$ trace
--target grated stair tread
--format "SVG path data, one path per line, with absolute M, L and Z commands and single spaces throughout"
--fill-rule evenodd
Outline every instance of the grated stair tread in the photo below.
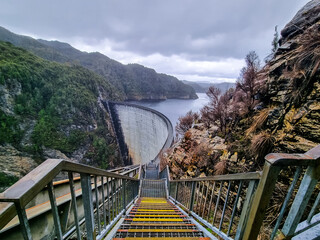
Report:
M 118 232 L 199 232 L 199 230 L 195 229 L 119 229 Z
M 165 238 L 159 237 L 129 237 L 125 238 L 113 238 L 113 240 L 147 240 L 145 239 L 152 240 L 172 240 L 172 238 L 168 237 L 163 237 Z M 210 238 L 206 237 L 175 237 L 176 240 L 210 240 Z
M 118 239 L 157 239 L 161 240 L 172 239 L 192 240 L 198 239 L 204 240 L 211 239 L 205 237 L 202 231 L 199 230 L 196 225 L 191 222 L 190 218 L 177 209 L 174 205 L 165 198 L 140 197 L 137 201 L 116 232 L 113 239 L 117 240 Z

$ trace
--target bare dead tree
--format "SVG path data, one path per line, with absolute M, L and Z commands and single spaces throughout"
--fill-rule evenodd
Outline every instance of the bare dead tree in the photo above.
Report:
M 179 121 L 176 125 L 175 128 L 176 132 L 180 134 L 180 135 L 184 135 L 186 131 L 188 131 L 193 125 L 194 121 L 198 118 L 198 114 L 191 111 L 189 111 L 185 116 L 179 117 Z
M 251 51 L 245 58 L 246 66 L 241 69 L 240 75 L 237 81 L 236 85 L 236 89 L 242 91 L 243 95 L 244 95 L 243 99 L 244 103 L 247 108 L 248 112 L 252 111 L 254 106 L 254 97 L 256 93 L 256 89 L 257 79 L 258 73 L 261 68 L 260 65 L 260 61 L 258 56 L 255 51 Z

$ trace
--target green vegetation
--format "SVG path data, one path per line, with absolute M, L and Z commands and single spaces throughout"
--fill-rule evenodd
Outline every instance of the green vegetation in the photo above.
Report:
M 122 99 L 121 95 L 109 82 L 98 75 L 80 66 L 71 66 L 47 61 L 31 54 L 24 49 L 16 48 L 12 44 L 4 42 L 0 42 L 0 83 L 11 95 L 15 96 L 13 105 L 14 109 L 14 114 L 5 114 L 5 111 L 0 110 L 0 144 L 8 143 L 12 144 L 21 150 L 34 154 L 34 156 L 41 156 L 43 146 L 53 149 L 59 150 L 68 155 L 85 144 L 93 144 L 93 147 L 100 153 L 97 155 L 92 155 L 92 161 L 103 167 L 107 166 L 106 157 L 115 153 L 114 149 L 107 146 L 113 139 L 104 139 L 108 136 L 108 132 L 104 131 L 104 136 L 97 137 L 95 132 L 92 132 L 93 126 L 97 126 L 101 128 L 105 128 L 105 117 L 97 102 L 98 96 L 103 96 L 108 99 L 117 100 Z M 23 146 L 20 144 L 24 134 L 21 125 L 28 125 L 32 120 L 35 124 L 31 132 L 31 142 Z M 8 108 L 10 103 L 5 100 L 0 106 L 4 109 Z
M 20 141 L 22 136 L 22 132 L 19 127 L 17 119 L 15 117 L 6 115 L 3 111 L 0 110 L 0 144 L 6 143 L 10 143 L 14 145 L 17 145 Z
M 69 153 L 77 149 L 86 138 L 86 133 L 78 130 L 72 130 L 69 136 L 67 136 L 63 133 L 59 131 L 59 127 L 62 123 L 59 118 L 52 117 L 50 114 L 46 114 L 44 110 L 41 110 L 39 114 L 39 119 L 34 129 L 32 136 L 33 141 L 38 147 L 42 145 L 52 148 L 61 150 L 62 152 Z
M 13 185 L 18 179 L 17 177 L 8 175 L 4 173 L 0 172 L 0 189 L 1 191 L 4 190 L 5 187 Z
M 107 160 L 114 157 L 116 150 L 116 146 L 108 145 L 105 139 L 101 137 L 94 137 L 93 143 L 92 145 L 93 147 L 90 152 L 88 152 L 86 156 L 92 159 L 95 159 L 101 168 L 106 169 L 108 166 L 108 162 Z

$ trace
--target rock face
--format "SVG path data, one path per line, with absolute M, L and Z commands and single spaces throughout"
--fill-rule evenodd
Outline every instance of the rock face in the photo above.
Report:
M 163 154 L 161 161 L 162 165 L 168 164 L 170 168 L 173 178 L 187 178 L 199 176 L 202 174 L 202 176 L 211 175 L 216 171 L 215 166 L 221 156 L 225 154 L 227 146 L 224 143 L 224 139 L 217 136 L 213 137 L 203 126 L 203 124 L 199 124 L 187 132 L 186 133 L 183 139 L 172 146 L 168 151 Z M 223 171 L 226 169 L 221 169 L 219 170 Z
M 300 9 L 294 17 L 285 27 L 281 32 L 282 39 L 281 40 L 282 45 L 289 40 L 293 38 L 297 35 L 302 34 L 306 29 L 312 25 L 316 24 L 318 20 L 319 22 L 320 16 L 320 4 L 318 0 L 313 0 L 308 3 L 301 9 Z
M 19 178 L 20 178 L 29 172 L 38 165 L 35 161 L 31 156 L 25 153 L 19 151 L 15 148 L 14 147 L 9 145 L 3 146 L 0 145 L 0 166 L 1 172 L 9 176 L 13 176 Z
M 285 27 L 281 33 L 280 46 L 274 57 L 266 67 L 267 77 L 266 82 L 268 87 L 267 92 L 268 105 L 270 109 L 267 126 L 275 135 L 277 146 L 276 151 L 295 152 L 304 152 L 320 143 L 320 72 L 319 74 L 320 61 L 320 1 L 314 0 L 305 5 Z

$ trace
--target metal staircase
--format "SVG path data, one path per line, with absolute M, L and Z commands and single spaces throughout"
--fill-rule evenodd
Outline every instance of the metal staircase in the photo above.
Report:
M 158 174 L 159 176 L 159 171 L 157 165 L 154 161 L 151 161 L 146 167 L 146 174 L 145 178 L 148 179 L 157 179 L 159 178 Z
M 320 239 L 320 214 L 319 210 L 320 200 L 320 144 L 318 146 L 303 154 L 285 154 L 277 153 L 267 154 L 263 171 L 212 176 L 208 177 L 171 180 L 168 166 L 160 172 L 156 163 L 152 162 L 147 165 L 132 166 L 108 171 L 59 159 L 49 159 L 28 174 L 0 195 L 0 240 L 13 239 L 86 239 L 90 240 L 111 239 L 151 239 L 155 240 L 180 239 L 222 239 L 227 240 L 284 239 Z M 281 186 L 285 180 L 287 188 L 281 187 L 283 198 L 277 200 L 277 207 L 274 201 L 274 188 Z M 266 213 L 270 208 L 274 209 L 274 220 L 269 226 L 265 227 Z M 54 182 L 57 175 L 66 177 L 63 181 Z
M 145 197 L 162 198 L 166 198 L 166 183 L 164 179 L 159 180 L 155 180 L 143 179 L 141 182 L 140 197 Z
M 183 240 L 208 240 L 213 238 L 207 237 L 196 225 L 185 212 L 183 212 L 172 202 L 168 198 L 166 188 L 166 179 L 157 179 L 159 170 L 155 163 L 152 162 L 147 165 L 145 174 L 147 179 L 141 179 L 140 196 L 126 216 L 123 219 L 121 224 L 113 237 L 113 240 L 134 239 L 166 240 L 175 238 Z
M 190 218 L 182 213 L 176 206 L 165 198 L 140 198 L 135 204 L 116 233 L 113 240 L 128 239 L 126 240 L 135 239 L 140 239 L 163 240 L 175 238 L 189 240 L 203 239 L 204 240 L 210 239 L 209 237 L 205 238 L 203 232 L 198 229 L 195 224 L 191 222 Z

